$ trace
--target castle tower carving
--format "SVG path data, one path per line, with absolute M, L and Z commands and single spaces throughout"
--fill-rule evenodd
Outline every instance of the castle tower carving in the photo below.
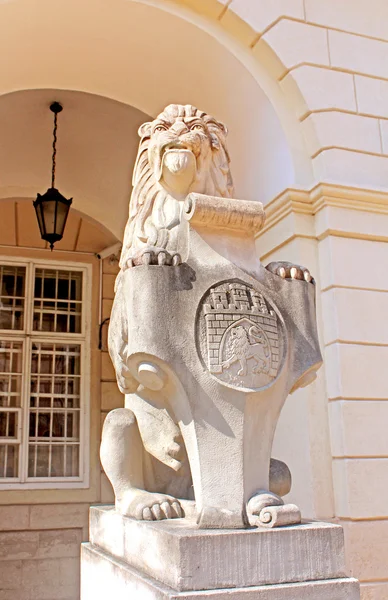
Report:
M 208 295 L 203 304 L 203 312 L 206 323 L 207 344 L 208 350 L 208 368 L 211 373 L 220 375 L 225 374 L 234 362 L 239 362 L 237 374 L 242 381 L 246 376 L 263 374 L 268 378 L 273 379 L 277 374 L 279 366 L 279 339 L 277 317 L 274 311 L 268 305 L 262 294 L 255 289 L 241 282 L 232 281 L 224 283 L 210 290 Z M 235 373 L 234 380 L 238 379 Z

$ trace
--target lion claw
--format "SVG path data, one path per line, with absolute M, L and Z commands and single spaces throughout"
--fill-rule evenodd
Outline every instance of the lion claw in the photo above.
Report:
M 147 247 L 138 251 L 133 255 L 127 258 L 124 264 L 126 269 L 144 265 L 149 266 L 149 265 L 166 266 L 179 266 L 182 262 L 180 254 L 175 252 L 170 253 L 165 248 L 151 247 Z
M 288 262 L 284 261 L 277 262 L 272 262 L 267 265 L 266 268 L 268 271 L 284 279 L 291 279 L 305 281 L 305 282 L 315 284 L 315 280 L 311 275 L 310 271 L 305 267 Z

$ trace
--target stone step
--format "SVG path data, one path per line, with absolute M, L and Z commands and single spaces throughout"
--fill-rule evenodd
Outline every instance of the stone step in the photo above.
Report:
M 91 507 L 90 516 L 90 541 L 93 546 L 133 567 L 140 572 L 178 591 L 211 590 L 221 588 L 239 588 L 264 585 L 339 579 L 345 577 L 343 533 L 341 526 L 320 522 L 306 522 L 299 525 L 272 529 L 226 530 L 199 530 L 195 523 L 184 519 L 178 519 L 155 522 L 138 521 L 118 515 L 111 506 Z
M 117 600 L 359 600 L 359 585 L 357 580 L 349 578 L 325 579 L 327 580 L 234 588 L 177 592 L 161 583 L 154 580 L 150 577 L 140 573 L 120 560 L 116 559 L 90 544 L 83 544 L 82 550 L 81 589 L 81 600 L 106 600 L 110 598 Z M 224 561 L 221 555 L 218 560 Z

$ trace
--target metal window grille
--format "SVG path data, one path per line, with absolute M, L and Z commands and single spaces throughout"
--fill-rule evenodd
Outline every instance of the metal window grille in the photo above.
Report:
M 35 331 L 39 331 L 63 333 L 81 333 L 82 301 L 82 273 L 69 271 L 65 271 L 41 269 L 36 269 L 35 273 L 34 290 L 34 305 L 33 328 Z
M 21 422 L 21 401 L 22 379 L 23 351 L 23 342 L 11 341 L 0 341 L 0 479 L 18 477 L 19 450 Z
M 79 268 L 65 269 L 50 266 L 28 263 L 24 265 L 0 264 L 0 483 L 46 483 L 49 488 L 51 482 L 70 482 L 81 481 L 84 475 L 85 385 L 84 381 L 86 340 L 85 287 L 86 269 Z
M 19 330 L 23 329 L 24 314 L 25 286 L 25 275 L 26 271 L 25 267 L 19 266 L 12 266 L 0 265 L 0 329 L 15 330 Z
M 80 413 L 80 373 L 81 349 L 79 344 L 52 344 L 33 342 L 31 356 L 31 368 L 29 425 L 28 477 L 75 477 L 79 475 Z

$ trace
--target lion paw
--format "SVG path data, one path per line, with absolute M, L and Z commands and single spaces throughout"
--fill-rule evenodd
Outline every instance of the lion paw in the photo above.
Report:
M 302 266 L 293 264 L 289 262 L 283 261 L 277 262 L 272 262 L 267 265 L 266 269 L 272 273 L 281 277 L 284 279 L 294 279 L 301 280 L 305 281 L 309 283 L 315 284 L 315 280 L 311 275 L 308 269 Z
M 145 265 L 176 266 L 179 266 L 182 262 L 180 254 L 173 252 L 169 253 L 166 249 L 152 246 L 150 246 L 138 251 L 132 255 L 127 257 L 124 262 L 125 268 L 131 268 L 136 266 Z
M 154 493 L 132 488 L 126 492 L 120 500 L 116 502 L 116 507 L 118 511 L 125 516 L 132 517 L 138 520 L 157 521 L 168 519 L 183 518 L 184 514 L 181 506 L 178 500 L 171 496 L 163 494 Z

